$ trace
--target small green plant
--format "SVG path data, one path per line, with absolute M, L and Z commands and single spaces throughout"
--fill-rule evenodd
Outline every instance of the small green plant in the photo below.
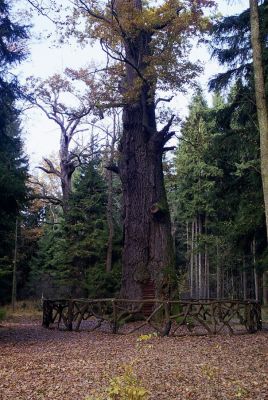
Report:
M 238 386 L 235 393 L 235 397 L 239 399 L 243 399 L 246 395 L 247 396 L 249 392 L 248 391 L 246 388 L 239 386 Z
M 213 366 L 209 364 L 205 364 L 201 366 L 201 372 L 204 377 L 207 381 L 207 387 L 210 393 L 215 400 L 222 400 L 223 398 L 221 391 L 220 371 L 218 367 Z
M 157 333 L 152 333 L 150 334 L 142 334 L 138 337 L 137 342 L 141 342 L 150 340 L 156 337 L 157 337 Z
M 125 370 L 123 375 L 114 378 L 110 381 L 110 385 L 108 389 L 109 399 L 114 400 L 144 400 L 148 399 L 149 393 L 145 388 L 141 386 L 137 378 L 133 372 L 132 366 L 125 366 Z
M 98 396 L 91 397 L 87 397 L 86 400 L 149 400 L 149 393 L 140 383 L 138 379 L 134 374 L 132 365 L 128 365 L 124 367 L 124 372 L 123 374 L 113 378 L 110 381 L 109 387 L 106 389 L 105 394 Z

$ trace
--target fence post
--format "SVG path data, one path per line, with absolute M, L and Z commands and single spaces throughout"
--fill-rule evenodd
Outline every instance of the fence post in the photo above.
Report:
M 46 328 L 49 328 L 50 323 L 52 322 L 52 318 L 53 308 L 51 305 L 49 300 L 43 300 L 43 319 L 42 326 Z
M 165 301 L 164 303 L 165 321 L 165 326 L 163 332 L 163 336 L 168 336 L 171 329 L 172 321 L 171 323 L 170 313 L 171 309 L 170 311 L 171 306 L 169 302 L 170 301 Z
M 70 300 L 68 302 L 68 308 L 67 325 L 67 329 L 70 331 L 72 331 L 73 320 L 74 316 L 74 301 Z

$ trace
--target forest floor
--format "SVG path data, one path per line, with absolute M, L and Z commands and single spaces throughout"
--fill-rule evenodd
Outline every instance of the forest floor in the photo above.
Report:
M 267 368 L 268 340 L 268 332 L 264 331 L 256 334 L 207 336 L 157 337 L 153 336 L 147 340 L 141 340 L 138 334 L 125 336 L 98 332 L 71 332 L 42 328 L 40 315 L 16 315 L 1 324 L 0 331 L 0 400 L 63 400 L 108 399 L 106 392 L 112 378 L 125 376 L 120 381 L 131 379 L 131 369 L 137 380 L 137 385 L 149 390 L 149 400 L 228 400 L 245 399 L 268 400 L 268 372 Z

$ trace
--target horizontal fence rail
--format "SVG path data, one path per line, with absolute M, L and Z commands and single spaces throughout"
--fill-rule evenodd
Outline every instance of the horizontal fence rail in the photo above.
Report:
M 254 333 L 262 329 L 261 310 L 260 303 L 252 300 L 212 300 L 208 299 L 202 300 L 161 300 L 157 299 L 137 300 L 113 299 L 47 299 L 43 301 L 43 326 L 47 328 L 54 326 L 58 328 L 62 327 L 70 331 L 74 330 L 79 331 L 84 323 L 83 329 L 91 331 L 105 327 L 105 332 L 128 334 L 136 332 L 143 332 L 149 329 L 153 330 L 162 336 L 181 334 L 182 327 L 186 332 L 213 334 L 224 332 L 234 333 L 244 331 Z

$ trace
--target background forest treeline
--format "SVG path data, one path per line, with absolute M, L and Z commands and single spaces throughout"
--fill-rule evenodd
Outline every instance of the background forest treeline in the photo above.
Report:
M 78 297 L 112 297 L 118 295 L 121 281 L 121 255 L 124 238 L 122 215 L 122 188 L 116 172 L 121 133 L 120 111 L 111 110 L 104 120 L 98 104 L 88 106 L 86 96 L 79 99 L 79 104 L 68 106 L 62 100 L 65 93 L 73 93 L 72 81 L 79 79 L 88 83 L 88 76 L 70 71 L 63 77 L 56 75 L 45 82 L 31 80 L 31 91 L 23 89 L 11 73 L 13 65 L 22 61 L 26 55 L 25 41 L 30 34 L 28 27 L 12 21 L 7 1 L 0 0 L 0 179 L 0 303 L 9 302 L 16 286 L 18 298 L 71 296 Z M 267 270 L 268 260 L 264 205 L 260 163 L 260 144 L 252 66 L 249 9 L 240 15 L 220 19 L 212 25 L 208 42 L 219 62 L 227 67 L 227 72 L 218 75 L 210 82 L 213 93 L 212 107 L 208 105 L 201 87 L 195 86 L 188 116 L 181 124 L 175 151 L 163 155 L 165 182 L 172 221 L 172 234 L 176 255 L 176 282 L 180 296 L 195 298 L 254 298 L 261 301 L 263 290 L 263 274 Z M 20 123 L 20 103 L 26 99 L 32 106 L 40 108 L 62 130 L 58 154 L 45 159 L 34 176 L 30 175 L 28 161 L 23 152 Z M 267 92 L 267 0 L 259 7 Z M 89 82 L 92 91 L 95 84 Z

